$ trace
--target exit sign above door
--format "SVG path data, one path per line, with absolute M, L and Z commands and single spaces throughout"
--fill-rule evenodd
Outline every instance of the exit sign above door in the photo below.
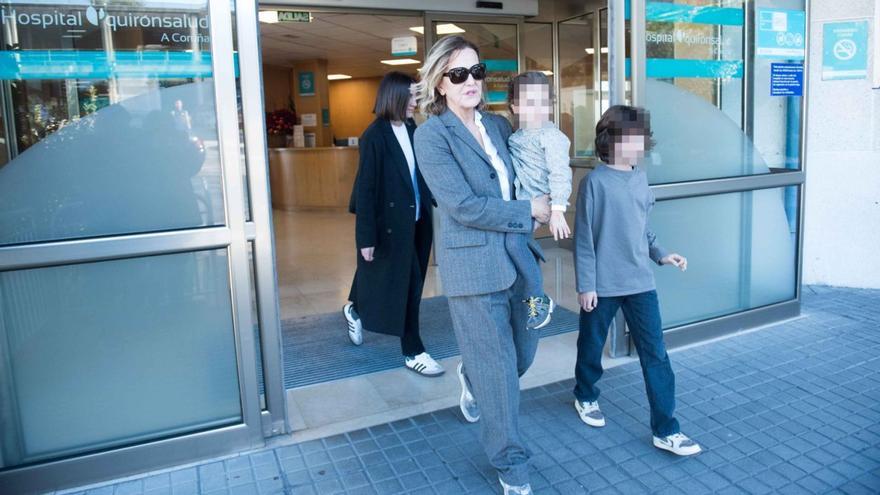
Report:
M 277 16 L 278 22 L 311 22 L 312 18 L 311 13 L 306 11 L 277 11 Z

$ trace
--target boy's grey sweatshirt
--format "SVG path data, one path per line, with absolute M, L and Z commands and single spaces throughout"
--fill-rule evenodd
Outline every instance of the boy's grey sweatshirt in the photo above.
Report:
M 655 235 L 648 228 L 648 216 L 655 202 L 654 194 L 649 187 L 645 172 L 636 166 L 632 171 L 619 171 L 602 164 L 580 181 L 576 210 L 574 259 L 577 289 L 579 293 L 596 291 L 599 297 L 609 297 L 635 294 L 655 289 L 655 281 L 650 261 L 658 264 L 668 253 L 657 244 Z

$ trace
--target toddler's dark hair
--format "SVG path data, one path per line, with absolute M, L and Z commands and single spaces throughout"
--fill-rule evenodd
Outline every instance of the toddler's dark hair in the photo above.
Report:
M 654 144 L 652 137 L 649 112 L 643 108 L 623 105 L 615 105 L 605 111 L 596 126 L 595 151 L 599 158 L 606 163 L 610 163 L 613 155 L 614 143 L 624 135 L 642 135 L 646 137 L 645 152 L 650 151 Z
M 516 103 L 519 99 L 519 93 L 521 85 L 526 84 L 544 84 L 548 86 L 549 90 L 549 96 L 552 103 L 553 99 L 553 89 L 548 77 L 543 72 L 535 71 L 526 71 L 515 76 L 508 82 L 508 93 L 507 98 L 509 107 Z M 512 108 L 508 108 L 510 109 L 512 113 Z

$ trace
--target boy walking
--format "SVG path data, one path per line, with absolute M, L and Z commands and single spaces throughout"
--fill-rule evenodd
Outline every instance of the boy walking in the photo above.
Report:
M 657 242 L 655 236 L 648 228 L 648 215 L 655 201 L 644 170 L 636 166 L 651 145 L 649 114 L 644 109 L 618 105 L 608 108 L 596 126 L 595 151 L 603 162 L 580 182 L 575 224 L 575 266 L 578 300 L 581 307 L 577 348 L 575 407 L 582 421 L 593 427 L 604 427 L 605 420 L 598 403 L 599 389 L 596 385 L 603 372 L 601 358 L 609 327 L 618 309 L 622 309 L 640 360 L 649 403 L 654 446 L 682 456 L 698 454 L 702 447 L 682 433 L 675 417 L 675 379 L 663 340 L 659 305 L 651 263 L 674 265 L 684 271 L 687 267 L 687 259 L 679 254 L 666 252 Z

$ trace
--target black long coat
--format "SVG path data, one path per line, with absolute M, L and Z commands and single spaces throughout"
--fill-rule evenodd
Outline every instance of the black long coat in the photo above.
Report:
M 377 118 L 360 137 L 360 162 L 349 208 L 356 216 L 357 271 L 349 298 L 355 305 L 365 329 L 389 335 L 402 336 L 404 332 L 407 297 L 414 284 L 418 294 L 421 294 L 429 259 L 432 240 L 432 210 L 433 198 L 416 165 L 416 175 L 420 197 L 420 228 L 416 230 L 415 215 L 415 195 L 407 161 L 389 121 Z M 360 248 L 375 247 L 373 262 L 363 260 Z M 415 281 L 411 275 L 414 256 L 418 263 L 420 276 Z M 405 123 L 412 144 L 415 128 L 414 121 Z

